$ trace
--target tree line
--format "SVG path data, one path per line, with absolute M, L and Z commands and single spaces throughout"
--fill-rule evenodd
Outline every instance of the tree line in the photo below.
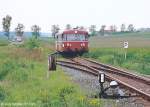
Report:
M 91 36 L 95 36 L 98 31 L 100 35 L 104 35 L 107 32 L 117 32 L 117 28 L 116 25 L 112 25 L 108 27 L 111 29 L 107 30 L 106 29 L 106 25 L 102 25 L 99 31 L 95 30 L 97 29 L 96 25 L 90 25 L 92 26 L 88 27 L 88 29 L 90 33 Z M 10 29 L 12 18 L 10 15 L 5 15 L 7 16 L 3 18 L 2 21 L 4 35 L 8 38 L 9 41 L 10 37 Z M 15 31 L 17 39 L 21 40 L 22 42 L 22 38 L 24 33 L 25 26 L 23 24 L 19 23 L 18 23 L 15 29 Z M 31 28 L 32 36 L 37 39 L 40 35 L 41 27 L 38 26 L 38 25 L 35 25 L 31 26 Z M 130 24 L 126 27 L 125 23 L 124 25 L 123 23 L 120 27 L 120 32 L 134 32 L 135 29 L 133 24 Z M 55 35 L 59 32 L 60 28 L 59 25 L 52 25 L 51 28 L 52 35 L 55 39 Z M 72 28 L 71 24 L 67 24 L 65 28 L 67 30 L 73 29 Z M 85 30 L 84 26 L 77 26 L 76 29 Z
M 10 39 L 10 29 L 12 18 L 10 15 L 5 15 L 7 16 L 3 18 L 2 21 L 4 35 L 8 38 L 9 41 Z M 19 23 L 18 23 L 15 29 L 14 28 L 15 32 L 17 38 L 16 39 L 20 41 L 22 41 L 22 39 L 24 32 L 25 26 L 23 24 Z M 40 36 L 40 32 L 41 28 L 37 25 L 35 25 L 31 26 L 31 28 L 32 36 L 36 38 L 36 39 Z

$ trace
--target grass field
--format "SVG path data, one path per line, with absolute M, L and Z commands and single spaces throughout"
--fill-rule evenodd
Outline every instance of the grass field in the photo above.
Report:
M 5 42 L 5 45 L 1 46 L 0 47 L 0 105 L 5 106 L 3 107 L 12 106 L 16 107 L 17 105 L 21 105 L 23 107 L 84 107 L 99 106 L 101 102 L 99 100 L 95 99 L 88 99 L 86 96 L 86 92 L 85 94 L 83 90 L 80 90 L 80 87 L 75 83 L 58 67 L 56 71 L 51 72 L 49 78 L 47 78 L 47 58 L 48 54 L 54 52 L 54 43 L 53 39 L 49 40 L 45 40 L 47 41 L 41 40 L 40 42 L 40 46 L 41 47 L 30 50 L 25 46 L 28 44 L 20 45 L 7 45 Z
M 28 39 L 24 44 L 20 45 L 9 45 L 9 42 L 5 40 L 0 39 L 0 100 L 1 104 L 23 104 L 25 107 L 33 105 L 35 107 L 39 106 L 44 107 L 90 107 L 94 106 L 95 107 L 102 107 L 103 102 L 96 99 L 91 99 L 86 97 L 86 93 L 82 90 L 80 88 L 76 83 L 72 82 L 70 78 L 58 67 L 57 71 L 51 72 L 50 74 L 50 78 L 46 78 L 47 72 L 47 57 L 49 53 L 53 53 L 55 50 L 55 41 L 52 39 L 46 38 L 48 39 L 40 39 L 39 43 L 39 47 L 32 49 L 32 50 L 28 48 Z M 107 37 L 94 37 L 90 38 L 90 52 L 85 54 L 84 53 L 84 57 L 89 57 L 102 62 L 114 65 L 114 66 L 118 66 L 137 71 L 137 72 L 150 75 L 150 38 L 146 36 L 142 37 L 136 36 L 138 37 L 132 36 L 122 37 L 118 35 L 113 36 Z M 127 58 L 128 59 L 124 60 L 124 50 L 121 45 L 124 40 L 129 40 L 129 48 L 127 51 Z M 25 104 L 30 104 L 28 105 L 24 105 Z
M 143 34 L 139 33 L 132 33 L 130 34 L 126 34 L 120 35 L 122 34 L 113 35 L 105 36 L 91 37 L 90 40 L 90 48 L 106 48 L 104 47 L 109 48 L 117 48 L 115 47 L 119 48 L 123 47 L 123 43 L 124 41 L 128 41 L 129 43 L 129 47 L 132 48 L 139 48 L 150 47 L 150 33 Z
M 90 44 L 89 46 L 90 50 L 89 53 L 83 55 L 86 57 L 92 58 L 101 62 L 121 67 L 138 72 L 138 73 L 150 75 L 150 33 L 130 33 L 132 34 L 127 33 L 122 35 L 120 34 L 105 36 L 91 37 L 89 40 Z M 128 41 L 129 45 L 129 47 L 127 50 L 127 58 L 126 61 L 124 55 L 126 50 L 123 47 L 123 43 L 124 41 Z

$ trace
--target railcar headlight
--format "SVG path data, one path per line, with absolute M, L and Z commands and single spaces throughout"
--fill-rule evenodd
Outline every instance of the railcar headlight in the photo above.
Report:
M 62 47 L 64 47 L 64 44 L 62 44 Z
M 84 48 L 85 44 L 86 43 L 81 43 L 81 47 L 82 45 Z
M 67 46 L 69 46 L 69 43 L 67 43 Z
M 85 46 L 85 43 L 81 44 L 84 46 Z

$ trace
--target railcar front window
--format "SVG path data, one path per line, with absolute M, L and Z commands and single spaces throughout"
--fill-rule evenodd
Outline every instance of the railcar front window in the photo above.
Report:
M 68 34 L 67 37 L 67 41 L 85 41 L 85 35 L 77 34 Z

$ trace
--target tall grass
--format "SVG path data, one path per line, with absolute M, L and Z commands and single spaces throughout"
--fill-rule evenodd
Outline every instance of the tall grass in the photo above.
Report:
M 5 39 L 1 38 L 0 39 L 0 46 L 7 46 L 9 43 L 9 41 Z
M 34 107 L 40 106 L 41 107 L 89 107 L 93 106 L 96 107 L 100 107 L 101 105 L 101 101 L 99 100 L 87 98 L 85 93 L 81 90 L 80 89 L 78 85 L 72 82 L 70 78 L 59 68 L 55 72 L 51 72 L 49 78 L 47 78 L 47 54 L 53 52 L 53 47 L 48 45 L 47 41 L 45 44 L 43 41 L 39 47 L 34 49 L 30 50 L 24 45 L 20 46 L 12 46 L 0 47 L 0 85 L 1 83 L 0 90 L 0 99 L 1 103 L 6 104 L 13 104 L 17 103 L 21 104 L 26 107 L 27 105 L 23 105 L 25 104 L 30 104 Z
M 94 49 L 91 49 L 89 53 L 84 54 L 84 57 L 86 57 L 95 59 L 104 63 L 111 64 L 116 66 L 120 66 L 128 69 L 134 70 L 140 73 L 150 75 L 150 48 L 130 48 L 126 50 L 125 49 L 117 48 L 98 48 Z M 125 60 L 125 51 L 127 51 L 127 57 Z

